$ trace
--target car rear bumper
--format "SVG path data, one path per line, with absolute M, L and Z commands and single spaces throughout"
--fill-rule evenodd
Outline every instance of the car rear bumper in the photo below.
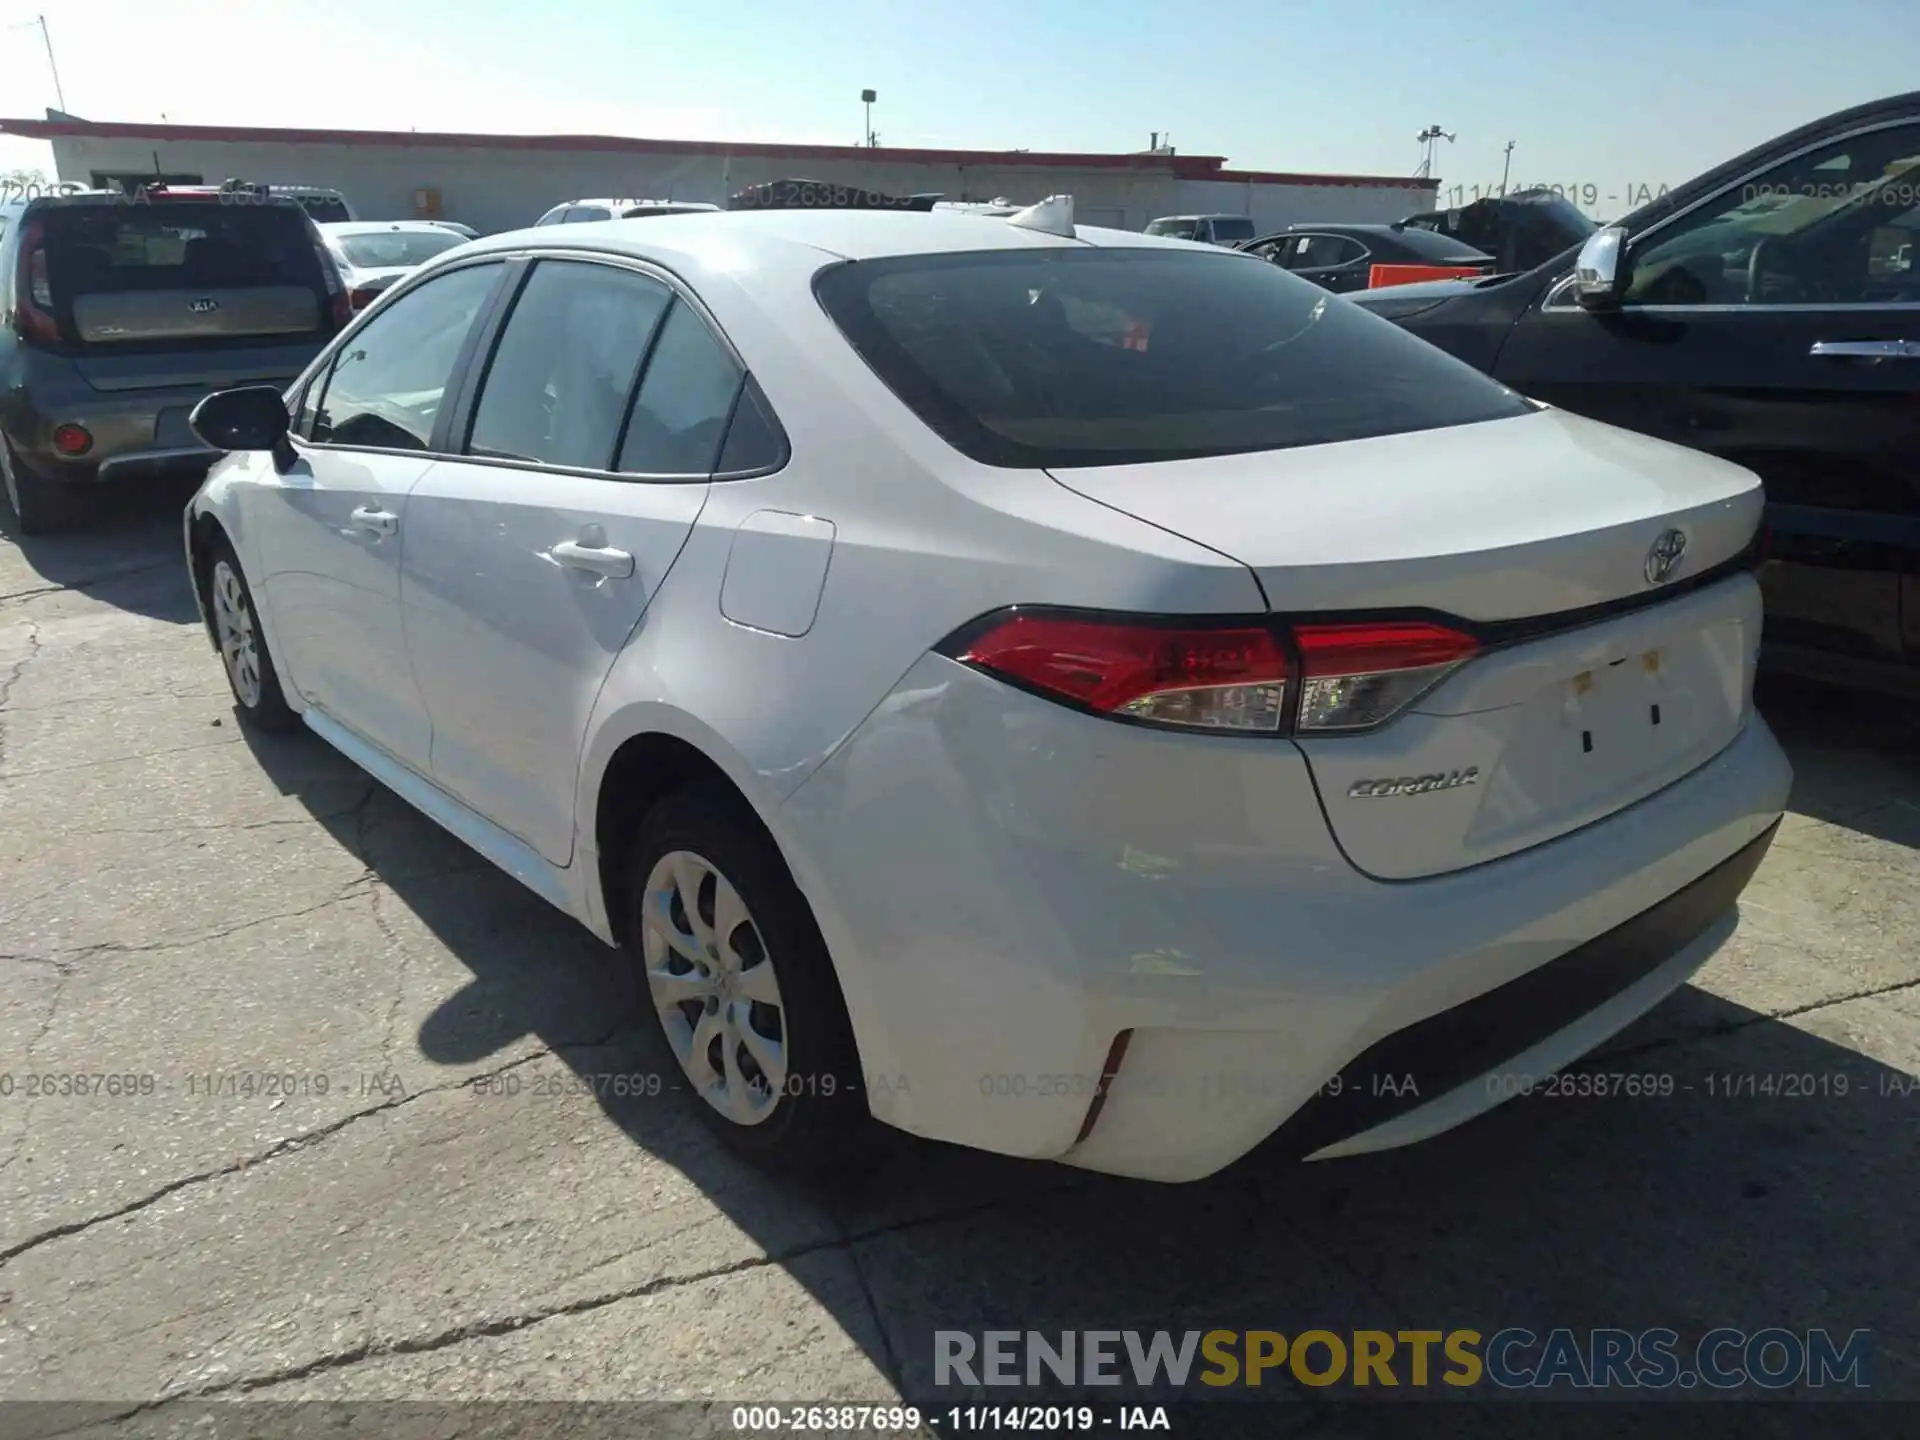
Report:
M 1724 939 L 1738 892 L 1785 806 L 1792 773 L 1772 734 L 1756 715 L 1723 752 L 1682 780 L 1610 817 L 1516 855 L 1431 879 L 1385 883 L 1359 874 L 1334 847 L 1300 752 L 1287 741 L 1180 735 L 1086 717 L 1009 688 L 948 660 L 928 656 L 781 810 L 776 827 L 841 973 L 876 1116 L 920 1135 L 1164 1181 L 1202 1178 L 1274 1135 L 1300 1155 L 1406 1143 L 1495 1104 L 1466 1104 L 1489 1069 L 1572 1060 L 1683 982 Z M 1372 1095 L 1372 1072 L 1391 1062 L 1414 1075 L 1415 1093 L 1396 1075 L 1391 1105 Z M 1366 1103 L 1328 1101 L 1354 1073 Z

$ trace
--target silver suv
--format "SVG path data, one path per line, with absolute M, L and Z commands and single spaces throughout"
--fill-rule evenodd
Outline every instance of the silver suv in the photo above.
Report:
M 101 482 L 204 467 L 216 454 L 193 435 L 187 419 L 196 402 L 212 391 L 245 384 L 289 385 L 350 317 L 347 292 L 311 220 L 298 202 L 257 187 L 150 187 L 133 196 L 104 191 L 35 199 L 11 216 L 0 244 L 0 480 L 22 533 L 43 534 L 79 519 Z

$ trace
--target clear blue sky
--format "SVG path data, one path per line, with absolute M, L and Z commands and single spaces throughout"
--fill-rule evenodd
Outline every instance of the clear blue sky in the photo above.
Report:
M 873 122 L 883 144 L 1079 150 L 1143 149 L 1156 129 L 1185 153 L 1221 154 L 1245 168 L 1411 174 L 1420 158 L 1415 133 L 1434 122 L 1460 137 L 1441 148 L 1435 171 L 1451 186 L 1498 183 L 1505 141 L 1515 140 L 1512 182 L 1595 186 L 1603 213 L 1638 185 L 1672 184 L 1784 128 L 1859 101 L 1920 87 L 1920 0 L 1683 0 L 1627 6 L 1596 0 L 1346 0 L 1298 5 L 1242 0 L 1187 5 L 1137 0 L 891 0 L 508 3 L 486 0 L 0 0 L 0 27 L 47 12 L 69 108 L 91 119 L 220 124 L 604 133 L 743 140 L 858 141 L 864 85 L 881 92 Z M 55 97 L 36 28 L 0 29 L 0 113 L 38 115 Z M 0 139 L 0 168 L 48 163 L 46 147 Z

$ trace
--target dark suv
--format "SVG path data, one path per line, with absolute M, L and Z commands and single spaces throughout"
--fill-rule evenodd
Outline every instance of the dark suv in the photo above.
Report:
M 1445 282 L 1365 292 L 1352 298 L 1540 401 L 1730 458 L 1756 471 L 1765 482 L 1771 550 L 1760 576 L 1767 601 L 1766 654 L 1775 666 L 1843 682 L 1920 694 L 1920 92 L 1837 113 L 1761 145 L 1674 190 L 1526 273 L 1492 280 Z
M 262 186 L 217 187 L 153 188 L 132 195 L 103 191 L 34 200 L 13 216 L 0 245 L 0 480 L 23 533 L 39 535 L 79 518 L 98 484 L 155 472 L 203 470 L 214 455 L 189 430 L 188 414 L 211 391 L 249 384 L 289 384 L 350 317 L 347 294 L 313 224 L 297 201 L 273 196 Z

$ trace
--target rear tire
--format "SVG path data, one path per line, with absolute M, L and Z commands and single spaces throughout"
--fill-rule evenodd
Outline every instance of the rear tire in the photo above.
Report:
M 813 917 L 777 850 L 743 802 L 715 785 L 670 792 L 647 812 L 627 853 L 624 946 L 640 968 L 644 998 L 680 1073 L 668 1079 L 686 1089 L 696 1110 L 730 1147 L 766 1168 L 821 1177 L 855 1157 L 872 1132 L 853 1036 L 838 981 Z
M 38 536 L 52 534 L 69 527 L 81 518 L 85 510 L 84 497 L 72 486 L 48 480 L 32 472 L 17 457 L 10 442 L 0 436 L 0 485 L 23 535 Z
M 298 717 L 286 701 L 242 567 L 229 541 L 220 535 L 208 551 L 207 601 L 216 643 L 242 722 L 264 731 L 285 731 L 298 723 Z

